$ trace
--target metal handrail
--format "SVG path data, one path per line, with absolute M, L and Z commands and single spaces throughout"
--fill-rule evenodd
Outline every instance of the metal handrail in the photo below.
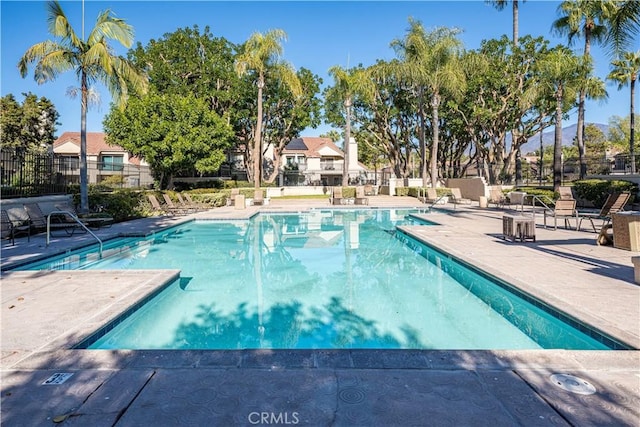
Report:
M 430 210 L 437 204 L 446 197 L 448 197 L 448 195 L 441 195 L 431 203 L 427 209 Z M 426 204 L 427 197 L 426 196 L 426 188 L 419 188 L 418 191 L 418 198 L 423 197 L 424 203 Z M 424 194 L 422 194 L 423 189 L 424 190 Z
M 552 199 L 545 195 L 529 195 L 531 196 L 532 204 L 532 209 L 534 216 L 536 212 L 536 201 L 538 201 L 544 208 L 545 209 L 549 211 L 550 211 L 554 210 L 546 204 L 542 199 L 543 198 L 547 199 L 550 203 L 554 203 L 553 199 Z
M 101 239 L 94 233 L 75 215 L 72 212 L 59 210 L 50 212 L 47 217 L 46 246 L 48 247 L 50 243 L 51 221 L 51 216 L 55 214 L 65 214 L 69 216 L 77 223 L 81 226 L 98 241 L 99 245 L 99 254 L 102 258 L 103 248 L 103 243 Z

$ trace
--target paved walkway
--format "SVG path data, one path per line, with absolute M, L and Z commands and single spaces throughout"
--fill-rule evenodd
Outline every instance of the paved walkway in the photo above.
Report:
M 160 285 L 175 279 L 178 270 L 101 272 L 75 271 L 2 273 L 2 371 L 1 408 L 3 425 L 145 425 L 284 425 L 342 426 L 477 425 L 508 426 L 518 425 L 633 426 L 640 425 L 640 351 L 586 351 L 540 350 L 523 351 L 295 350 L 183 351 L 67 350 L 72 345 Z M 566 313 L 569 317 L 591 325 L 631 347 L 640 348 L 640 287 L 633 283 L 632 252 L 596 245 L 594 232 L 538 229 L 536 242 L 514 243 L 502 240 L 502 210 L 446 205 L 443 212 L 427 216 L 439 224 L 433 227 L 405 227 L 405 231 L 516 286 Z M 15 247 L 2 242 L 2 268 L 40 256 L 50 256 L 93 241 L 89 234 L 54 239 L 48 247 L 42 236 L 18 239 Z M 225 207 L 196 215 L 202 218 L 248 218 L 259 209 L 281 211 L 328 207 L 326 200 L 273 200 L 269 206 L 241 210 Z M 102 238 L 125 234 L 144 234 L 188 219 L 159 217 L 118 224 L 95 233 Z M 371 207 L 417 206 L 415 198 L 372 196 Z M 552 377 L 553 373 L 572 375 L 583 381 L 571 382 L 572 377 Z M 593 386 L 594 394 L 579 394 L 574 391 L 587 391 Z M 66 372 L 74 375 L 56 386 L 65 377 Z

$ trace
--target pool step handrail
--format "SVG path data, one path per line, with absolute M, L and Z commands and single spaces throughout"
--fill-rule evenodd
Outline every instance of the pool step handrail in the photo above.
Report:
M 552 209 L 543 199 L 544 198 L 551 204 L 555 203 L 552 199 L 545 195 L 531 195 L 532 210 L 534 215 L 535 215 L 536 209 L 536 201 L 540 203 L 543 207 L 543 209 L 549 211 L 553 211 L 553 207 Z
M 50 244 L 51 230 L 51 219 L 52 215 L 57 214 L 63 214 L 67 215 L 71 218 L 90 234 L 98 241 L 99 245 L 99 256 L 102 257 L 103 249 L 103 243 L 101 239 L 94 233 L 75 215 L 71 212 L 62 210 L 51 211 L 47 216 L 46 244 L 47 248 Z
M 426 205 L 428 203 L 427 200 L 427 189 L 425 188 L 419 188 L 418 191 L 418 199 L 423 201 Z M 430 203 L 427 209 L 427 210 L 431 210 L 434 206 L 447 197 L 449 196 L 445 194 L 446 195 L 441 195 L 436 198 L 435 200 Z

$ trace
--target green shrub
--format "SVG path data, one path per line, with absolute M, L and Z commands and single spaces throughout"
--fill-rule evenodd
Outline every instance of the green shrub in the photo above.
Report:
M 92 186 L 89 188 L 88 199 L 90 212 L 104 213 L 114 218 L 115 223 L 123 221 L 147 216 L 143 205 L 141 204 L 143 200 L 143 193 L 135 190 L 125 189 L 107 192 L 97 191 L 100 188 Z M 79 194 L 73 194 L 75 206 L 80 205 L 80 199 Z
M 526 195 L 538 196 L 543 202 L 547 203 L 549 200 L 554 201 L 559 198 L 559 194 L 555 192 L 551 188 L 531 187 L 518 187 L 511 190 L 506 191 L 507 194 L 510 191 L 519 191 L 528 193 Z
M 408 196 L 409 194 L 409 188 L 407 187 L 396 187 L 395 191 L 395 195 L 398 196 Z
M 593 203 L 595 207 L 600 207 L 603 205 L 609 194 L 616 192 L 629 191 L 631 192 L 631 201 L 632 203 L 638 191 L 638 185 L 632 182 L 621 180 L 612 180 L 591 179 L 574 182 L 574 191 L 577 198 L 587 200 Z

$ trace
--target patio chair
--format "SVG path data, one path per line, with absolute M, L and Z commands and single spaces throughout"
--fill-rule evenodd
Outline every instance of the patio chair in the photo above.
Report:
M 555 202 L 555 206 L 553 210 L 544 209 L 544 227 L 547 228 L 547 217 L 554 217 L 554 230 L 557 230 L 557 222 L 558 218 L 564 219 L 565 229 L 570 229 L 570 224 L 569 220 L 573 217 L 576 221 L 576 229 L 578 229 L 578 217 L 576 207 L 576 200 L 562 200 L 560 199 Z
M 255 189 L 254 192 L 253 201 L 253 205 L 264 205 L 265 202 L 264 197 L 264 193 L 262 189 Z
M 424 195 L 418 196 L 419 200 L 425 203 L 435 203 L 437 202 L 439 198 L 437 194 L 437 192 L 435 188 L 426 188 L 425 191 Z M 423 193 L 418 193 L 421 194 Z
M 373 187 L 371 184 L 367 184 L 365 185 L 364 186 L 364 194 L 367 196 L 374 196 L 375 194 L 375 192 Z
M 190 196 L 186 192 L 184 196 L 180 193 L 175 193 L 182 207 L 183 206 L 192 209 L 196 211 L 204 211 L 209 209 L 209 207 L 204 205 L 204 204 L 193 201 Z
M 345 199 L 343 196 L 342 186 L 337 186 L 339 187 L 332 187 L 330 202 L 333 205 L 340 205 L 344 203 Z
M 153 210 L 161 214 L 168 215 L 175 215 L 182 212 L 182 210 L 175 210 L 166 205 L 161 205 L 155 195 L 150 194 L 146 196 L 150 202 L 152 206 Z
M 630 192 L 622 192 L 620 193 L 613 193 L 608 196 L 604 204 L 599 212 L 578 212 L 578 224 L 577 228 L 580 229 L 582 221 L 585 219 L 589 220 L 595 233 L 597 231 L 594 220 L 602 220 L 601 229 L 611 221 L 611 215 L 623 210 L 624 207 L 629 200 L 631 195 Z
M 55 206 L 58 211 L 64 212 L 68 212 L 68 214 L 54 214 L 65 222 L 72 223 L 76 222 L 77 219 L 88 227 L 93 228 L 110 227 L 114 222 L 114 218 L 107 214 L 95 213 L 91 213 L 85 216 L 80 216 L 72 205 L 67 203 L 61 204 Z
M 15 237 L 20 234 L 26 234 L 28 238 L 28 241 L 30 241 L 30 235 L 31 225 L 29 221 L 19 220 L 12 220 L 9 216 L 8 212 L 4 208 L 1 211 L 1 237 L 11 239 L 11 244 L 15 246 Z
M 177 206 L 173 201 L 169 195 L 170 194 L 163 193 L 162 195 L 164 200 L 167 207 L 167 208 L 176 213 L 181 214 L 185 214 L 194 213 L 196 208 L 192 208 L 184 206 Z
M 495 204 L 496 208 L 500 208 L 504 207 L 504 206 L 507 201 L 506 197 L 500 188 L 491 188 L 488 200 L 488 204 Z
M 454 205 L 455 204 L 471 204 L 471 200 L 466 198 L 462 198 L 461 190 L 458 188 L 451 188 L 450 190 Z
M 72 236 L 77 231 L 82 232 L 86 232 L 83 226 L 74 219 L 63 216 L 65 215 L 50 214 L 46 217 L 37 203 L 26 203 L 23 205 L 32 226 L 37 231 L 47 231 L 47 223 L 49 223 L 50 234 L 54 236 L 54 231 L 63 231 L 65 236 Z
M 559 193 L 559 199 L 564 200 L 570 200 L 574 199 L 572 188 L 567 186 L 560 186 L 558 191 Z
M 236 196 L 240 195 L 240 191 L 239 188 L 233 188 L 230 190 L 230 194 L 227 200 L 226 206 L 231 206 L 235 205 L 235 200 Z
M 369 201 L 368 197 L 365 196 L 365 191 L 364 187 L 360 186 L 356 186 L 356 194 L 354 203 L 357 205 L 368 205 Z

